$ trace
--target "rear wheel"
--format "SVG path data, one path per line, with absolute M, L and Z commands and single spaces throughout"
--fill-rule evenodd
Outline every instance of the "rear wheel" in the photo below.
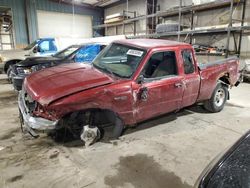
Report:
M 228 97 L 228 88 L 224 85 L 220 83 L 217 83 L 216 88 L 215 88 L 213 93 L 210 99 L 206 101 L 205 101 L 204 105 L 205 109 L 206 109 L 211 112 L 215 113 L 216 112 L 220 112 L 224 107 L 226 101 Z

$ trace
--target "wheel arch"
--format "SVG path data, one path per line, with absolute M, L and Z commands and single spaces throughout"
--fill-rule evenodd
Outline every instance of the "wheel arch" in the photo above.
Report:
M 65 129 L 73 130 L 72 133 L 75 130 L 78 130 L 76 134 L 78 134 L 81 129 L 86 125 L 93 128 L 93 127 L 97 127 L 100 131 L 101 135 L 101 138 L 105 137 L 106 138 L 116 139 L 120 136 L 121 136 L 124 130 L 125 126 L 124 122 L 118 114 L 113 111 L 109 109 L 92 108 L 88 108 L 88 109 L 76 111 L 69 113 L 62 117 L 57 125 L 56 129 L 67 128 Z
M 77 116 L 84 113 L 89 113 L 89 112 L 93 113 L 97 113 L 99 115 L 105 115 L 102 117 L 109 119 L 109 120 L 111 119 L 115 120 L 115 118 L 119 118 L 123 123 L 124 125 L 124 121 L 120 115 L 116 112 L 111 109 L 105 108 L 87 108 L 85 109 L 81 109 L 74 111 L 72 111 L 64 115 L 61 119 L 62 120 L 64 120 L 68 118 L 73 118 L 71 117 Z M 110 117 L 107 117 L 108 116 Z
M 12 59 L 14 60 L 10 60 L 6 62 L 5 63 L 4 68 L 4 72 L 7 73 L 7 71 L 10 65 L 13 65 L 23 60 L 19 59 Z
M 231 85 L 229 73 L 224 73 L 224 75 L 223 75 L 219 78 L 217 82 L 219 82 L 226 87 L 229 88 Z M 227 100 L 231 99 L 230 98 L 230 94 L 228 91 Z
M 224 85 L 229 86 L 231 85 L 230 78 L 230 76 L 228 72 L 226 72 L 220 75 L 219 76 L 217 80 L 217 83 L 219 81 L 220 82 Z

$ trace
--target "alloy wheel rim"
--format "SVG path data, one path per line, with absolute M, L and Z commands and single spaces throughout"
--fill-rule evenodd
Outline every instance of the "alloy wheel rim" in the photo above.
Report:
M 218 89 L 215 95 L 214 100 L 214 104 L 218 107 L 219 107 L 224 103 L 225 95 L 225 91 L 221 88 L 219 89 Z

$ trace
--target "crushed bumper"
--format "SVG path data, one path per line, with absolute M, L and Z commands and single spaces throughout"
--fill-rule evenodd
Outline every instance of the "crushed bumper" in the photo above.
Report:
M 25 106 L 25 104 L 22 92 L 19 92 L 18 98 L 18 102 L 20 113 L 21 118 L 25 127 L 30 134 L 32 134 L 32 136 L 36 136 L 38 135 L 35 131 L 35 130 L 40 131 L 51 130 L 55 129 L 56 125 L 57 125 L 58 121 L 52 121 L 42 118 L 38 117 L 34 117 L 30 115 L 27 111 L 27 109 Z

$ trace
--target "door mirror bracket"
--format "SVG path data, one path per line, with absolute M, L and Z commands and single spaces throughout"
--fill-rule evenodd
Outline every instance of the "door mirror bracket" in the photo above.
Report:
M 137 83 L 139 84 L 143 84 L 145 81 L 145 79 L 143 75 L 140 75 L 138 78 Z
M 33 53 L 36 53 L 41 52 L 41 48 L 39 46 L 35 46 L 33 49 Z

